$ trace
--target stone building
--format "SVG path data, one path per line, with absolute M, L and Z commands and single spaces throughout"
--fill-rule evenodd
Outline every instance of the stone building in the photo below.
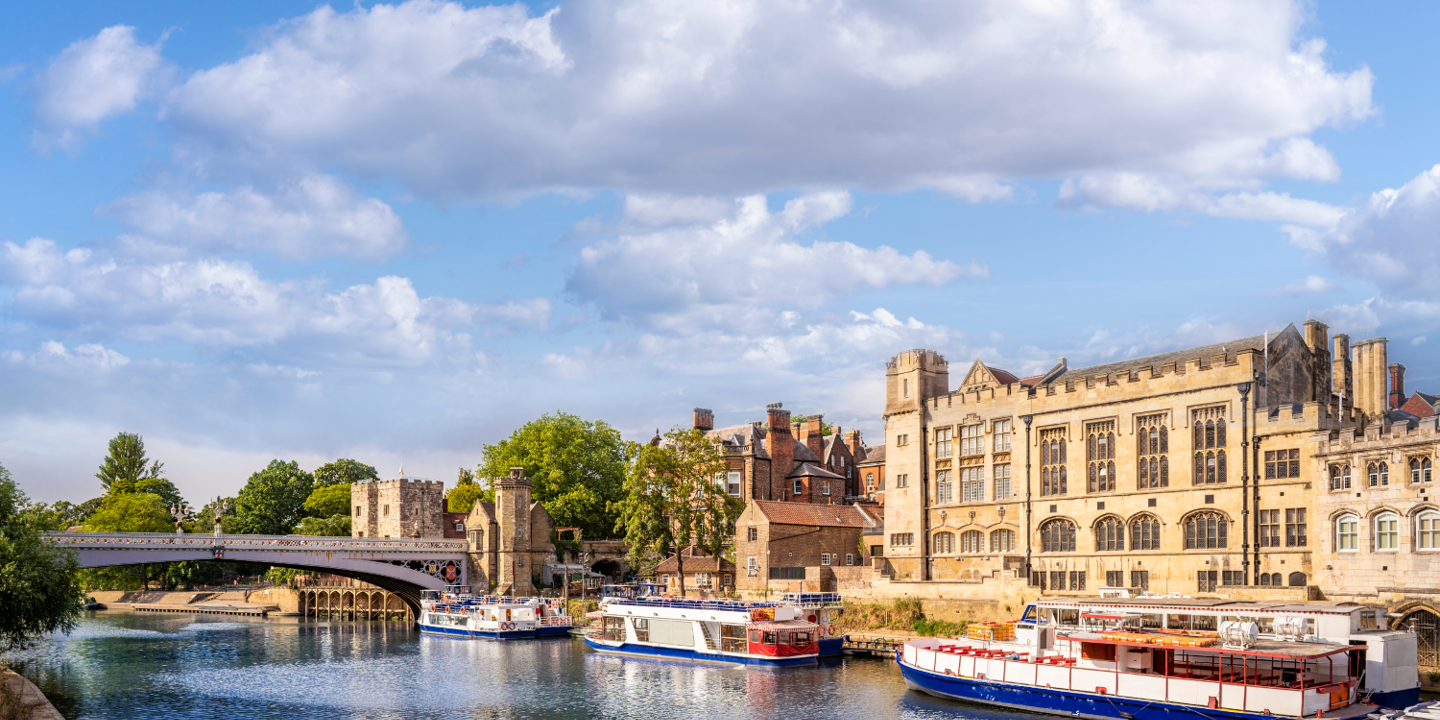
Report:
M 1366 416 L 1346 399 L 1354 397 L 1348 338 L 1337 334 L 1333 356 L 1326 325 L 1309 320 L 1303 334 L 1292 325 L 1271 337 L 1258 336 L 1098 366 L 1070 369 L 1063 358 L 1046 373 L 1024 379 L 976 360 L 952 391 L 947 360 L 932 350 L 903 351 L 886 368 L 885 572 L 896 581 L 1013 579 L 1042 594 L 1091 593 L 1100 585 L 1140 586 L 1161 592 L 1241 594 L 1237 589 L 1279 599 L 1310 592 L 1317 570 L 1312 546 L 1270 541 L 1306 531 L 1303 519 L 1312 514 L 1316 470 L 1312 439 Z M 1287 472 L 1255 481 L 1259 447 L 1287 461 Z M 1368 364 L 1357 383 L 1374 386 Z M 1264 421 L 1257 427 L 1255 402 Z
M 692 545 L 683 551 L 683 563 L 674 554 L 651 569 L 651 574 L 670 591 L 678 594 L 680 590 L 680 576 L 683 570 L 685 590 L 687 595 L 693 592 L 725 592 L 735 589 L 735 564 L 723 557 L 712 556 Z
M 442 514 L 445 509 L 444 482 L 415 479 L 402 476 L 394 479 L 354 483 L 351 488 L 353 510 L 352 537 L 389 538 L 413 537 L 434 538 L 443 537 Z
M 733 427 L 714 429 L 713 411 L 703 408 L 694 408 L 694 427 L 721 445 L 730 463 L 730 470 L 722 481 L 728 493 L 742 499 L 825 504 L 844 504 L 847 497 L 861 494 L 855 465 L 867 456 L 858 430 L 846 434 L 837 426 L 828 435 L 823 432 L 823 415 L 809 415 L 804 422 L 792 422 L 790 412 L 777 402 L 767 406 L 766 420 Z
M 878 524 L 878 519 L 857 505 L 832 505 L 752 500 L 736 521 L 736 589 L 742 591 L 836 591 L 842 581 L 857 581 L 870 571 L 865 562 L 865 549 L 861 539 L 866 529 Z

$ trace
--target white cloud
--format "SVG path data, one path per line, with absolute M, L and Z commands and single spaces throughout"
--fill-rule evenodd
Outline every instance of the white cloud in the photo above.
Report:
M 547 326 L 552 303 L 542 298 L 487 305 L 476 305 L 441 297 L 421 298 L 407 278 L 389 276 L 329 293 L 320 282 L 266 281 L 247 263 L 211 259 L 147 264 L 90 252 L 61 253 L 53 241 L 36 238 L 21 246 L 8 242 L 0 247 L 0 277 L 15 288 L 6 311 L 16 320 L 62 331 L 148 342 L 176 341 L 214 348 L 246 348 L 253 352 L 303 357 L 338 365 L 410 365 L 442 356 L 473 357 L 465 327 L 494 333 Z
M 1322 250 L 1333 267 L 1376 284 L 1386 298 L 1396 301 L 1438 301 L 1435 278 L 1440 276 L 1440 186 L 1440 165 L 1436 165 L 1398 188 L 1374 192 L 1365 204 L 1348 210 L 1329 231 L 1295 235 L 1294 241 L 1308 249 Z
M 189 159 L 203 165 L 237 165 L 257 172 L 308 173 L 319 167 L 391 178 L 431 198 L 502 196 L 571 188 L 732 195 L 789 187 L 927 187 L 977 201 L 1009 198 L 1016 178 L 1055 177 L 1102 185 L 1130 176 L 1177 193 L 1254 192 L 1271 178 L 1329 180 L 1340 172 L 1334 158 L 1308 136 L 1319 127 L 1359 121 L 1373 113 L 1369 69 L 1338 73 L 1324 62 L 1324 42 L 1300 34 L 1309 10 L 1302 2 L 1136 3 L 1087 0 L 862 6 L 838 2 L 738 0 L 677 4 L 646 0 L 607 3 L 578 0 L 534 18 L 521 6 L 467 8 L 431 0 L 336 12 L 327 6 L 279 26 L 243 58 L 195 73 L 169 94 L 164 109 Z M 1313 219 L 1327 210 L 1282 196 L 1219 201 L 1213 212 Z
M 69 351 L 62 343 L 52 341 L 43 342 L 36 352 L 8 351 L 2 356 L 13 365 L 23 364 L 48 371 L 61 372 L 77 371 L 83 373 L 107 373 L 113 370 L 130 364 L 130 358 L 118 352 L 97 344 L 82 344 Z
M 638 319 L 672 328 L 721 326 L 736 327 L 774 319 L 777 307 L 812 311 L 862 288 L 880 288 L 909 284 L 940 286 L 958 278 L 987 276 L 988 270 L 982 263 L 959 264 L 934 258 L 922 250 L 906 256 L 885 245 L 872 250 L 846 242 L 816 241 L 807 246 L 797 241 L 796 235 L 849 213 L 851 196 L 843 192 L 822 192 L 790 199 L 778 213 L 770 212 L 762 195 L 738 199 L 725 217 L 712 222 L 673 226 L 622 235 L 584 248 L 566 288 L 573 296 L 595 304 L 605 319 Z M 656 196 L 643 201 L 643 218 L 693 216 L 694 201 L 675 199 L 673 212 Z
M 133 27 L 118 25 L 103 29 L 95 36 L 75 43 L 66 48 L 52 64 L 38 74 L 35 116 L 38 128 L 33 141 L 42 149 L 57 147 L 71 151 L 78 150 L 86 135 L 91 133 L 107 118 L 133 110 L 140 99 L 154 90 L 163 68 L 159 44 L 143 45 L 136 41 Z
M 130 242 L 147 241 L 198 252 L 232 254 L 256 248 L 285 259 L 305 260 L 334 255 L 379 261 L 403 251 L 408 236 L 399 217 L 383 201 L 359 196 L 349 185 L 331 176 L 316 174 L 267 194 L 247 185 L 227 192 L 208 192 L 195 195 L 152 191 L 127 196 L 101 209 L 104 214 L 114 216 L 141 236 Z
M 1295 198 L 1286 193 L 1262 192 L 1233 192 L 1216 195 L 1207 187 L 1185 187 L 1185 182 L 1170 178 L 1159 178 L 1138 173 L 1122 173 L 1065 180 L 1061 187 L 1058 200 L 1062 206 L 1091 209 L 1107 206 L 1155 212 L 1177 213 L 1194 212 L 1215 217 L 1254 221 L 1270 221 L 1297 224 L 1305 228 L 1296 232 L 1307 232 L 1314 228 L 1327 228 L 1333 226 L 1344 212 L 1342 208 L 1311 200 Z
M 1294 296 L 1337 292 L 1343 290 L 1334 281 L 1317 275 L 1310 275 L 1299 280 L 1294 281 L 1275 291 L 1278 294 Z

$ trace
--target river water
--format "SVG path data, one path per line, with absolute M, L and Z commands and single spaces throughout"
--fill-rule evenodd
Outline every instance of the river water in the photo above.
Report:
M 423 636 L 403 622 L 323 622 L 105 613 L 84 619 L 70 636 L 54 635 L 28 650 L 7 655 L 3 660 L 36 682 L 68 720 L 220 718 L 238 720 L 281 718 L 365 719 L 416 718 L 637 718 L 641 719 L 720 718 L 863 720 L 958 718 L 993 720 L 1017 717 L 1013 713 L 936 699 L 906 690 L 894 661 L 864 657 L 837 659 L 813 668 L 780 670 L 719 668 L 668 662 L 614 658 L 590 653 L 580 641 L 567 639 L 501 642 Z

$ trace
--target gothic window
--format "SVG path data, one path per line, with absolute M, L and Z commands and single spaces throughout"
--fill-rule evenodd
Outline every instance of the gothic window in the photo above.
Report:
M 1008 419 L 993 421 L 994 445 L 993 452 L 1008 452 L 1011 448 L 1011 443 L 1012 421 Z
M 1265 451 L 1265 479 L 1279 479 L 1296 478 L 1300 477 L 1299 462 L 1299 449 L 1290 449 L 1290 450 Z
M 1412 482 L 1427 482 L 1431 481 L 1431 474 L 1432 466 L 1430 458 L 1411 458 L 1409 464 Z
M 1015 531 L 1007 529 L 1001 529 L 990 532 L 990 552 L 997 553 L 1013 552 L 1015 549 Z
M 1094 525 L 1096 552 L 1124 551 L 1125 542 L 1125 526 L 1119 518 L 1109 517 L 1102 519 Z
M 1338 551 L 1358 551 L 1358 532 L 1359 522 L 1357 516 L 1350 514 L 1345 514 L 1337 518 L 1335 522 L 1335 532 L 1336 542 L 1335 546 Z
M 1376 516 L 1374 522 L 1374 546 L 1376 551 L 1393 551 L 1398 549 L 1398 516 L 1392 512 L 1385 512 Z
M 1075 551 L 1076 527 L 1071 521 L 1062 519 L 1052 519 L 1042 524 L 1039 528 L 1042 542 L 1042 552 L 1050 553 L 1059 552 L 1071 552 Z
M 980 502 L 984 500 L 984 490 L 983 467 L 966 467 L 960 469 L 961 477 L 962 502 Z
M 998 501 L 1008 499 L 1012 496 L 1011 479 L 1011 465 L 1007 463 L 1003 464 L 998 464 L 993 466 L 993 475 L 994 479 L 993 484 L 993 499 Z
M 1223 414 L 1225 410 L 1223 406 L 1195 409 L 1192 414 L 1192 423 L 1195 438 L 1194 451 L 1194 461 L 1195 473 L 1193 479 L 1193 485 L 1226 483 L 1226 435 Z
M 1137 488 L 1142 489 L 1168 487 L 1168 431 L 1165 425 L 1166 415 L 1158 414 L 1137 418 L 1137 455 L 1138 459 Z
M 1160 550 L 1160 523 L 1156 517 L 1149 515 L 1143 515 L 1131 522 L 1131 550 Z
M 1432 510 L 1427 510 L 1419 514 L 1416 521 L 1417 531 L 1417 545 L 1420 550 L 1433 550 L 1440 549 L 1440 514 Z
M 1370 487 L 1377 487 L 1388 486 L 1388 464 L 1384 462 L 1373 462 L 1368 464 L 1367 471 Z
M 953 533 L 949 532 L 939 532 L 934 535 L 933 545 L 935 554 L 950 554 L 954 552 L 955 546 L 955 539 Z
M 947 427 L 935 430 L 936 450 L 936 459 L 950 458 L 951 454 L 951 441 L 952 429 Z
M 1208 511 L 1194 513 L 1184 520 L 1185 544 L 1185 549 L 1223 549 L 1228 547 L 1227 537 L 1228 525 L 1228 519 L 1216 512 Z
M 985 549 L 984 540 L 984 532 L 977 530 L 970 530 L 961 534 L 961 553 L 976 554 L 983 553 Z
M 961 427 L 961 455 L 967 456 L 980 454 L 984 454 L 983 429 L 983 424 L 975 424 Z
M 953 488 L 951 478 L 951 471 L 947 470 L 941 470 L 937 472 L 936 483 L 936 504 L 944 504 L 953 502 Z
M 1067 471 L 1065 466 L 1066 444 L 1064 428 L 1053 428 L 1041 431 L 1040 439 L 1041 449 L 1041 496 L 1063 495 L 1067 493 Z
M 1330 469 L 1332 490 L 1346 490 L 1351 489 L 1351 475 L 1349 465 L 1333 465 Z
M 1115 490 L 1115 447 L 1114 420 L 1087 424 L 1087 450 L 1088 492 L 1108 492 Z

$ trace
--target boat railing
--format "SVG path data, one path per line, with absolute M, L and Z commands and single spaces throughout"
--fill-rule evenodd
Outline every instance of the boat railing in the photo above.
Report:
M 569 626 L 573 624 L 570 616 L 562 615 L 557 616 L 551 616 L 540 618 L 537 625 L 544 627 L 550 627 Z
M 785 593 L 782 597 L 782 601 L 806 608 L 826 608 L 842 606 L 842 596 L 838 593 Z
M 697 609 L 727 611 L 745 611 L 753 609 L 772 608 L 779 606 L 783 603 L 767 602 L 712 600 L 688 600 L 652 598 L 608 598 L 609 604 L 632 605 L 684 609 Z

